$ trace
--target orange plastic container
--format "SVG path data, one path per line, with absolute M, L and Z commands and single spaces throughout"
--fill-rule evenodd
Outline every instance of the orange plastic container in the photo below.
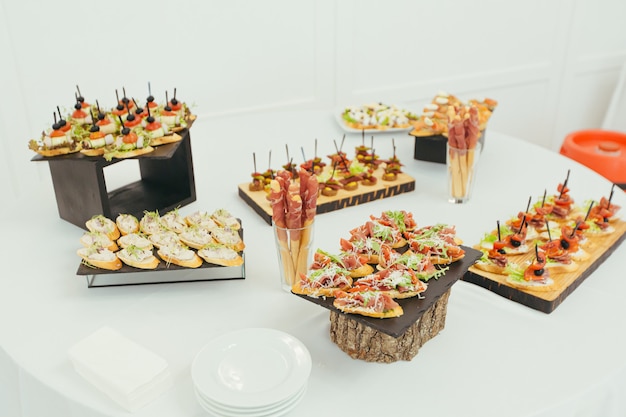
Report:
M 590 168 L 618 185 L 623 189 L 626 184 L 626 133 L 597 129 L 594 130 L 582 130 L 571 133 L 567 135 L 560 149 L 560 153 Z

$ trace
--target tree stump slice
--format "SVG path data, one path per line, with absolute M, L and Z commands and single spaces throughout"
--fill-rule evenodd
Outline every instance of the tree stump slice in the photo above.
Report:
M 350 314 L 333 311 L 330 312 L 330 338 L 337 346 L 351 357 L 369 362 L 390 363 L 402 360 L 409 361 L 413 359 L 422 345 L 434 337 L 444 328 L 450 288 L 401 336 L 396 338 L 376 330 L 352 319 Z

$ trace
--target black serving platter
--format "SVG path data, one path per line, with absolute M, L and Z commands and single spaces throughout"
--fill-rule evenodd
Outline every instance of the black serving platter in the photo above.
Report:
M 127 285 L 150 284 L 202 281 L 237 279 L 245 279 L 245 251 L 238 252 L 244 260 L 243 265 L 230 267 L 211 264 L 205 261 L 197 268 L 182 267 L 162 260 L 157 253 L 157 249 L 153 247 L 153 254 L 160 261 L 157 267 L 151 270 L 137 268 L 122 264 L 122 268 L 118 270 L 108 270 L 89 266 L 81 261 L 75 274 L 86 277 L 88 288 Z M 243 240 L 244 234 L 243 224 L 238 233 Z M 242 224 L 242 220 L 238 218 L 239 223 Z
M 91 268 L 81 264 L 78 269 L 77 275 L 85 276 L 88 288 L 132 285 L 153 284 L 176 283 L 200 281 L 213 281 L 224 280 L 245 279 L 245 254 L 241 252 L 244 262 L 241 266 L 227 267 L 210 264 L 204 262 L 199 268 L 187 268 L 172 264 L 168 264 L 162 260 L 157 268 L 153 270 L 144 270 L 135 268 L 125 265 L 119 270 L 115 271 L 108 271 L 100 269 Z
M 427 290 L 423 293 L 421 298 L 417 297 L 396 300 L 402 307 L 405 312 L 401 317 L 381 319 L 353 314 L 349 315 L 356 321 L 388 335 L 397 338 L 402 336 L 406 330 L 419 320 L 425 312 L 435 304 L 440 298 L 444 294 L 459 280 L 465 275 L 471 265 L 482 256 L 481 252 L 473 248 L 462 246 L 466 253 L 464 258 L 448 266 L 448 269 L 445 274 L 437 279 L 431 279 L 427 282 L 428 286 Z M 305 295 L 295 294 L 304 299 L 341 314 L 345 314 L 333 306 L 334 297 L 312 297 Z
M 444 164 L 446 163 L 446 146 L 448 141 L 448 137 L 440 134 L 439 135 L 425 136 L 415 136 L 414 151 L 414 159 Z M 486 131 L 482 131 L 479 140 L 484 150 L 485 137 Z

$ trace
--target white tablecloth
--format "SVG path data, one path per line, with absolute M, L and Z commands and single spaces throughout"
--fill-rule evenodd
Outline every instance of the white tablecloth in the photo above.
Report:
M 84 381 L 72 368 L 67 352 L 72 345 L 103 326 L 110 326 L 169 361 L 175 387 L 135 414 L 139 416 L 189 417 L 206 415 L 195 399 L 189 369 L 195 354 L 214 336 L 246 327 L 268 327 L 288 332 L 302 341 L 311 352 L 313 367 L 306 396 L 290 416 L 346 415 L 398 415 L 406 413 L 434 416 L 622 416 L 626 414 L 626 337 L 622 321 L 626 314 L 626 280 L 622 277 L 626 247 L 621 246 L 550 315 L 506 299 L 470 283 L 458 282 L 452 289 L 444 331 L 425 344 L 413 360 L 384 364 L 353 360 L 330 340 L 327 310 L 280 290 L 272 229 L 237 194 L 237 185 L 248 181 L 253 170 L 252 153 L 256 153 L 258 171 L 266 170 L 271 149 L 273 169 L 287 162 L 285 144 L 296 162 L 301 160 L 301 146 L 311 158 L 316 137 L 320 157 L 334 152 L 333 139 L 340 145 L 343 132 L 328 111 L 275 113 L 197 121 L 191 133 L 198 201 L 180 209 L 183 213 L 225 207 L 244 222 L 246 246 L 246 280 L 238 280 L 98 288 L 88 288 L 84 278 L 76 275 L 79 260 L 75 253 L 83 230 L 58 218 L 52 184 L 34 184 L 27 197 L 9 203 L 4 210 L 1 245 L 6 260 L 0 279 L 0 415 L 14 417 L 125 416 L 130 414 Z M 461 206 L 447 203 L 445 165 L 413 160 L 413 138 L 405 133 L 376 135 L 374 146 L 383 159 L 391 156 L 393 137 L 405 171 L 417 179 L 414 192 L 317 216 L 315 246 L 333 251 L 351 228 L 388 209 L 410 210 L 420 226 L 440 222 L 455 224 L 459 235 L 470 246 L 496 223 L 524 209 L 529 197 L 554 192 L 570 168 L 571 195 L 578 201 L 608 195 L 611 183 L 584 167 L 553 152 L 497 132 L 488 132 L 472 201 Z M 131 164 L 107 174 L 109 189 L 128 183 L 135 166 Z M 349 153 L 363 141 L 360 134 L 347 134 L 343 150 Z M 624 192 L 617 190 L 613 202 L 626 206 Z M 24 162 L 23 169 L 39 169 L 31 162 Z

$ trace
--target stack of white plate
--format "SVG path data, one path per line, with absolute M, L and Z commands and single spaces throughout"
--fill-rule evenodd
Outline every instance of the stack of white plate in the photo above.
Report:
M 252 328 L 233 332 L 217 337 L 204 346 L 196 356 L 191 366 L 191 373 L 197 399 L 204 410 L 215 416 L 228 417 L 244 416 L 249 417 L 281 416 L 293 410 L 304 396 L 311 369 L 311 359 L 309 351 L 299 340 L 288 334 L 274 329 Z

